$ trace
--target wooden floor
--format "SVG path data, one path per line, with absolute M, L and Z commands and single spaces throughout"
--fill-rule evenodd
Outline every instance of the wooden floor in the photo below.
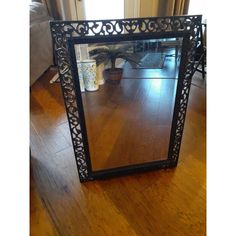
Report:
M 54 72 L 49 71 L 31 87 L 31 115 L 30 119 L 31 161 L 31 179 L 30 190 L 31 198 L 30 223 L 32 236 L 40 235 L 61 235 L 65 236 L 90 235 L 196 235 L 205 235 L 206 228 L 206 125 L 205 82 L 197 78 L 193 80 L 193 84 L 191 88 L 190 97 L 180 155 L 179 164 L 175 169 L 155 171 L 99 181 L 94 181 L 80 184 L 75 163 L 68 125 L 59 83 L 52 84 L 48 83 Z

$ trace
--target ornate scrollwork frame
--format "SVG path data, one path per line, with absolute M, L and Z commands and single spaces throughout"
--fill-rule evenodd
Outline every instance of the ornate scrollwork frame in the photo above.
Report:
M 162 17 L 140 18 L 113 20 L 69 21 L 51 21 L 50 23 L 55 52 L 56 59 L 59 71 L 60 81 L 67 114 L 79 177 L 81 182 L 88 180 L 113 176 L 123 174 L 160 168 L 167 168 L 177 166 L 184 125 L 191 82 L 194 65 L 194 60 L 195 52 L 199 38 L 199 32 L 201 25 L 201 15 L 187 15 L 185 16 Z M 150 38 L 162 38 L 164 37 L 183 37 L 182 54 L 175 103 L 168 156 L 167 160 L 156 161 L 154 162 L 99 171 L 93 172 L 91 166 L 88 143 L 79 82 L 74 75 L 77 73 L 73 69 L 75 65 L 71 61 L 71 49 L 75 41 L 80 42 L 97 42 L 109 40 L 126 40 Z

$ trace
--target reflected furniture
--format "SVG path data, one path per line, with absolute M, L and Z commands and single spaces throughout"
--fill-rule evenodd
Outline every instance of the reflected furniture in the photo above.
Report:
M 37 2 L 31 2 L 30 5 L 30 86 L 34 84 L 39 77 L 53 64 L 53 60 L 52 37 L 51 38 L 50 30 L 49 21 L 54 19 L 49 16 L 48 10 L 44 4 Z
M 196 71 L 197 71 L 201 73 L 202 74 L 202 78 L 205 79 L 206 71 L 205 69 L 206 65 L 206 49 L 207 51 L 206 42 L 206 29 L 207 25 L 205 23 L 201 23 L 202 26 L 199 33 L 199 42 L 196 50 L 195 63 L 195 68 L 193 72 L 193 76 Z

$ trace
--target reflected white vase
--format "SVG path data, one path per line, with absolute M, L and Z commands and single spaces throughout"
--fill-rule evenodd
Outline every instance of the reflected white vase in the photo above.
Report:
M 96 61 L 92 59 L 81 60 L 81 66 L 83 77 L 85 88 L 86 91 L 96 91 L 100 88 L 99 87 L 97 79 L 97 74 Z
M 82 69 L 81 62 L 79 61 L 77 61 L 78 74 L 79 76 L 80 88 L 81 92 L 85 92 L 85 88 L 84 83 Z

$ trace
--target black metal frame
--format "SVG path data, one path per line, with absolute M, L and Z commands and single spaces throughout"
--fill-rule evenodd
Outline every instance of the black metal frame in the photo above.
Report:
M 58 65 L 61 86 L 70 129 L 71 135 L 79 176 L 81 182 L 94 179 L 105 178 L 130 173 L 163 168 L 171 168 L 177 165 L 184 125 L 193 69 L 194 71 L 194 59 L 197 44 L 199 40 L 199 32 L 201 25 L 201 15 L 196 15 L 192 16 L 155 17 L 147 18 L 141 18 L 114 20 L 82 21 L 54 21 L 50 22 L 53 40 L 55 44 L 55 49 Z M 93 43 L 117 41 L 124 41 L 146 39 L 156 39 L 166 37 L 182 37 L 183 41 L 180 66 L 171 131 L 168 158 L 165 160 L 151 162 L 97 171 L 92 171 L 86 127 L 79 81 L 77 69 L 74 48 L 74 44 L 81 43 Z

